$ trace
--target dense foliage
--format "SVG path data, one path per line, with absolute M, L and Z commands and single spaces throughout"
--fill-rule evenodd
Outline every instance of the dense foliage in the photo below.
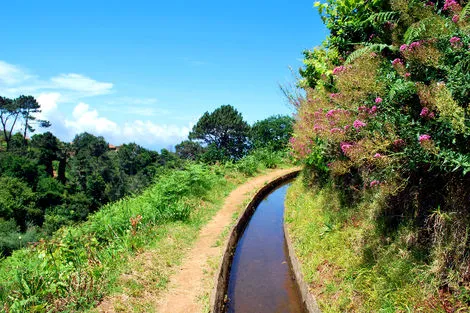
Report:
M 399 229 L 406 226 L 414 230 L 415 240 L 410 241 L 408 249 L 427 251 L 426 264 L 432 264 L 434 276 L 439 278 L 438 287 L 447 292 L 464 295 L 469 284 L 468 265 L 470 250 L 468 227 L 470 220 L 469 194 L 470 152 L 468 142 L 470 135 L 469 105 L 470 101 L 470 7 L 467 1 L 448 0 L 444 1 L 394 0 L 354 1 L 330 0 L 323 3 L 315 3 L 331 33 L 322 47 L 305 52 L 305 66 L 301 71 L 302 78 L 299 83 L 307 92 L 306 98 L 299 104 L 294 136 L 291 142 L 295 155 L 306 163 L 315 182 L 322 184 L 332 183 L 343 195 L 343 204 L 347 206 L 361 200 L 367 192 L 381 192 L 386 200 L 376 218 L 377 231 L 385 238 L 397 235 Z
M 210 113 L 206 111 L 193 128 L 189 135 L 189 139 L 199 140 L 208 146 L 208 153 L 212 153 L 217 155 L 214 159 L 238 159 L 245 155 L 248 147 L 247 142 L 247 138 L 250 127 L 246 121 L 244 121 L 242 115 L 232 105 L 223 105 Z
M 157 174 L 178 166 L 178 162 L 172 161 L 172 155 L 167 155 L 147 150 L 135 144 L 125 144 L 115 150 L 102 138 L 85 133 L 76 136 L 71 144 L 59 141 L 50 131 L 45 133 L 34 135 L 31 139 L 25 141 L 22 135 L 13 135 L 7 150 L 0 151 L 0 179 L 2 187 L 0 191 L 0 253 L 6 255 L 28 242 L 33 242 L 44 236 L 48 236 L 62 226 L 85 220 L 89 214 L 105 204 L 141 190 L 150 184 Z

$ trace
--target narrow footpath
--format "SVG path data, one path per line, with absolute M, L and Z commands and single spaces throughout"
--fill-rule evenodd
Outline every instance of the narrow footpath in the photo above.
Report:
M 199 313 L 203 310 L 201 301 L 197 298 L 204 293 L 204 270 L 205 266 L 210 259 L 221 255 L 225 245 L 216 246 L 215 243 L 223 231 L 232 221 L 233 214 L 238 211 L 243 204 L 253 192 L 259 189 L 269 182 L 294 170 L 292 169 L 277 169 L 265 175 L 253 178 L 236 189 L 226 198 L 223 208 L 219 211 L 209 223 L 201 229 L 198 239 L 183 261 L 182 265 L 170 280 L 170 284 L 168 290 L 161 295 L 157 302 L 158 304 L 156 310 L 159 313 Z

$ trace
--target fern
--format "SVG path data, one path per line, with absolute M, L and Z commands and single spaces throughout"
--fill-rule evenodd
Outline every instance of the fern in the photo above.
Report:
M 433 16 L 434 17 L 427 18 L 420 21 L 411 25 L 407 30 L 404 35 L 404 42 L 408 44 L 414 41 L 419 41 L 417 40 L 446 36 L 453 32 L 455 27 L 451 25 L 447 25 L 446 20 L 441 17 Z
M 467 18 L 470 14 L 470 1 L 463 9 L 460 14 L 460 18 L 463 20 Z
M 388 21 L 396 21 L 400 18 L 397 12 L 389 11 L 385 12 L 383 12 L 375 13 L 369 16 L 370 17 L 363 22 L 364 24 L 368 23 L 377 25 L 378 24 L 382 24 Z
M 376 52 L 377 53 L 381 53 L 384 49 L 397 50 L 397 48 L 393 46 L 385 44 L 371 44 L 365 43 L 366 46 L 358 49 L 351 53 L 347 59 L 345 63 L 348 64 L 365 54 L 370 53 Z

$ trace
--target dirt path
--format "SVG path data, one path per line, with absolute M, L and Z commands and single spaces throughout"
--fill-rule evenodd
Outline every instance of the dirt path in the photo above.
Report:
M 223 207 L 206 226 L 201 229 L 198 238 L 193 247 L 184 259 L 176 273 L 170 279 L 169 289 L 161 295 L 157 301 L 156 311 L 159 313 L 194 313 L 203 312 L 202 304 L 197 298 L 204 293 L 204 269 L 208 261 L 220 255 L 223 247 L 214 245 L 226 226 L 230 225 L 233 215 L 240 207 L 251 193 L 260 188 L 266 183 L 274 179 L 292 171 L 294 169 L 277 169 L 265 175 L 254 178 L 235 189 L 226 199 Z

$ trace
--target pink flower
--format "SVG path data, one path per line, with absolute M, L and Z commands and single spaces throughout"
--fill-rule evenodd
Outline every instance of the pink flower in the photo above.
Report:
M 376 153 L 374 156 L 374 158 L 380 158 L 383 156 L 379 153 Z
M 457 48 L 463 47 L 462 46 L 461 38 L 455 36 L 453 37 L 449 40 L 452 47 Z
M 333 70 L 332 74 L 335 75 L 336 75 L 344 71 L 345 69 L 345 67 L 341 65 L 342 66 L 335 67 Z
M 408 49 L 408 45 L 406 44 L 404 44 L 400 46 L 400 51 L 403 52 Z
M 343 131 L 342 129 L 338 128 L 332 128 L 330 131 L 331 134 L 336 133 L 342 133 Z
M 367 109 L 367 107 L 365 106 L 360 106 L 359 108 L 358 106 L 358 111 L 361 112 L 368 110 Z
M 427 134 L 423 134 L 419 136 L 419 142 L 421 143 L 431 140 L 431 136 Z
M 343 127 L 344 131 L 347 131 L 350 127 L 350 125 L 346 125 Z
M 423 107 L 420 113 L 421 118 L 422 117 L 426 117 L 428 116 L 430 112 L 428 108 L 427 107 Z
M 359 129 L 366 126 L 367 124 L 359 120 L 355 120 L 353 124 L 353 126 L 356 130 L 360 130 Z
M 315 131 L 319 131 L 323 130 L 323 127 L 315 124 L 313 130 Z
M 434 119 L 435 117 L 435 113 L 434 112 L 430 112 L 428 115 L 428 116 L 430 119 Z
M 374 107 L 373 105 L 369 111 L 369 114 L 375 114 L 377 111 L 377 106 L 374 105 Z
M 411 73 L 407 72 L 404 74 L 405 78 L 409 78 L 411 75 Z
M 372 187 L 380 185 L 380 181 L 376 180 L 374 180 L 370 182 L 370 187 Z
M 382 98 L 378 97 L 375 99 L 375 103 L 378 104 L 382 102 L 384 100 Z
M 436 4 L 434 3 L 435 2 L 429 1 L 424 5 L 427 6 L 433 6 Z
M 455 14 L 452 18 L 452 20 L 454 23 L 458 23 L 460 18 L 459 15 Z
M 345 142 L 342 142 L 340 145 L 342 152 L 346 155 L 349 150 L 350 149 L 354 146 L 353 145 L 349 143 Z
M 458 2 L 454 0 L 446 0 L 444 4 L 443 10 L 445 11 L 451 9 L 449 10 L 454 10 L 458 8 L 459 6 Z
M 403 63 L 403 61 L 399 58 L 397 58 L 392 61 L 392 65 L 402 65 Z
M 414 49 L 420 46 L 422 44 L 418 41 L 414 42 L 412 42 L 409 47 L 410 50 Z

